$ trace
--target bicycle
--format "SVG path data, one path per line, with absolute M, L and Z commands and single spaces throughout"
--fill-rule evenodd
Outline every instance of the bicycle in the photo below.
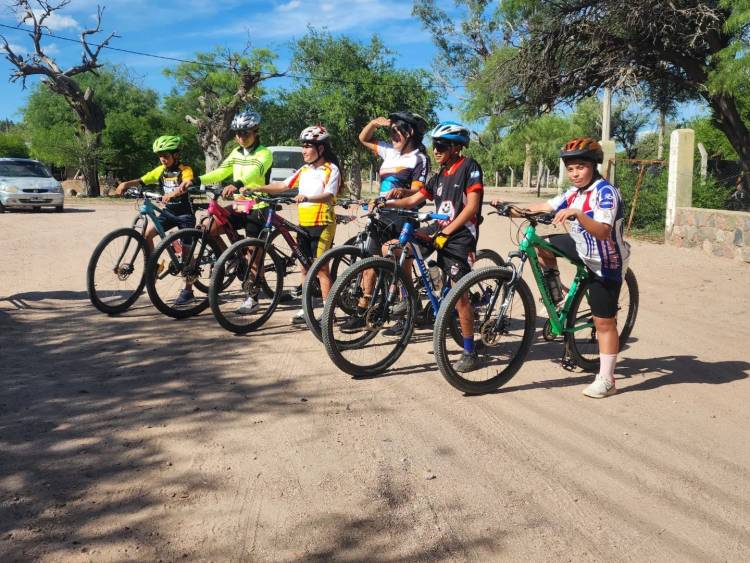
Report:
M 402 248 L 401 257 L 396 261 L 391 251 L 387 257 L 369 257 L 354 263 L 337 278 L 325 303 L 321 325 L 322 341 L 330 358 L 339 369 L 355 377 L 379 375 L 398 360 L 411 339 L 419 314 L 423 323 L 431 326 L 450 287 L 450 278 L 435 265 L 427 267 L 419 243 L 432 244 L 430 239 L 419 239 L 423 235 L 415 230 L 414 223 L 430 220 L 449 220 L 449 215 L 398 209 L 393 211 L 412 220 L 404 225 L 397 243 L 391 247 Z M 367 307 L 360 307 L 358 301 L 364 296 L 363 279 L 366 271 L 372 271 L 373 287 Z M 344 332 L 342 324 L 352 316 L 363 318 L 365 327 L 359 332 Z M 418 273 L 416 283 L 409 280 L 402 268 L 407 257 L 413 257 Z M 457 316 L 452 324 L 457 341 L 461 339 Z M 417 292 L 426 297 L 427 303 L 422 307 Z
M 332 282 L 336 280 L 342 265 L 349 267 L 355 262 L 367 257 L 379 255 L 382 243 L 392 238 L 391 225 L 388 217 L 397 215 L 399 210 L 388 208 L 376 207 L 367 214 L 364 229 L 341 245 L 333 247 L 316 259 L 308 273 L 302 295 L 302 305 L 308 330 L 320 341 L 322 341 L 321 323 L 323 303 L 317 282 L 317 273 L 328 264 Z M 353 278 L 346 297 L 342 296 L 341 304 L 349 315 L 355 314 L 359 279 Z M 481 264 L 486 261 L 494 265 L 500 265 L 504 263 L 500 255 L 490 249 L 484 249 L 477 252 L 475 264 Z M 368 210 L 368 202 L 353 200 L 342 200 L 336 203 L 346 209 L 354 205 L 366 211 Z M 419 280 L 419 272 L 413 264 L 413 279 Z M 419 281 L 415 281 L 417 292 L 420 288 Z M 347 217 L 347 223 L 356 219 Z M 434 266 L 431 260 L 427 266 Z
M 528 222 L 517 251 L 510 252 L 505 266 L 476 270 L 461 279 L 446 297 L 444 306 L 437 316 L 433 338 L 433 349 L 440 372 L 452 386 L 468 394 L 479 394 L 494 391 L 509 381 L 523 364 L 533 341 L 536 324 L 536 306 L 529 286 L 522 278 L 524 266 L 528 260 L 548 316 L 543 332 L 544 340 L 553 341 L 560 337 L 564 339 L 563 365 L 569 369 L 577 366 L 585 370 L 595 371 L 599 368 L 598 345 L 588 298 L 589 271 L 580 259 L 566 255 L 536 233 L 537 224 L 551 224 L 554 213 L 530 213 L 521 208 L 510 205 L 499 205 L 497 214 L 507 216 L 513 211 Z M 465 374 L 454 370 L 453 361 L 463 351 L 453 344 L 453 314 L 457 301 L 466 294 L 475 309 L 474 336 L 482 364 L 480 369 Z M 575 265 L 576 272 L 565 299 L 557 306 L 553 301 L 536 253 L 540 247 Z M 620 349 L 624 346 L 632 331 L 637 316 L 639 297 L 637 281 L 631 269 L 625 273 L 617 309 L 625 313 L 618 323 Z
M 178 319 L 187 318 L 198 314 L 208 307 L 208 287 L 213 266 L 222 252 L 221 244 L 209 235 L 215 221 L 223 227 L 231 244 L 243 239 L 229 221 L 230 212 L 217 202 L 222 189 L 205 188 L 205 192 L 209 198 L 206 217 L 202 218 L 196 228 L 182 229 L 164 238 L 151 255 L 146 266 L 146 287 L 150 298 L 155 307 L 163 314 Z M 175 296 L 188 282 L 206 296 L 201 299 L 195 299 L 183 305 L 175 305 Z M 255 200 L 239 200 L 234 203 L 235 212 L 248 213 L 254 205 Z M 233 270 L 228 273 L 229 278 L 234 274 Z M 230 283 L 228 278 L 224 283 Z
M 304 229 L 290 222 L 277 213 L 281 204 L 295 203 L 290 197 L 263 197 L 256 200 L 268 203 L 265 227 L 257 238 L 247 238 L 236 242 L 221 255 L 215 265 L 209 289 L 209 303 L 214 316 L 222 327 L 237 334 L 245 334 L 262 326 L 274 312 L 281 298 L 285 276 L 290 265 L 273 242 L 280 235 L 291 250 L 291 257 L 306 269 L 312 267 L 312 260 L 303 254 L 291 233 L 304 237 L 308 236 Z M 259 304 L 254 312 L 243 312 L 241 307 L 250 296 Z M 216 283 L 220 279 L 224 279 L 229 266 L 236 268 L 236 275 L 224 283 Z
M 92 303 L 99 311 L 111 315 L 122 313 L 131 307 L 142 293 L 146 282 L 145 277 L 146 265 L 149 255 L 148 248 L 144 234 L 150 220 L 162 240 L 166 234 L 158 219 L 163 209 L 154 203 L 161 200 L 162 195 L 154 192 L 142 192 L 135 187 L 124 192 L 126 197 L 143 198 L 143 202 L 138 207 L 138 213 L 130 226 L 117 229 L 107 234 L 96 246 L 89 261 L 87 269 L 87 292 Z

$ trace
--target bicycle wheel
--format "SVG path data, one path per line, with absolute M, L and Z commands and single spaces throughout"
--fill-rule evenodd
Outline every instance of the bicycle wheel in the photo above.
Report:
M 284 282 L 284 286 L 283 290 L 287 293 L 287 297 L 282 297 L 283 300 L 300 297 L 304 280 L 304 276 L 298 260 L 280 230 L 274 230 L 271 234 L 269 252 L 275 255 L 282 267 L 280 271 Z M 296 237 L 296 234 L 292 233 L 292 237 Z
M 328 265 L 332 283 L 336 280 L 340 273 L 361 257 L 361 250 L 355 246 L 338 246 L 330 249 L 323 253 L 313 264 L 308 274 L 303 288 L 302 303 L 306 323 L 311 332 L 317 339 L 321 340 L 320 318 L 321 318 L 324 304 L 320 290 L 317 275 L 324 266 Z M 355 282 L 348 292 L 342 292 L 342 299 L 341 303 L 342 309 L 350 314 L 354 314 L 356 310 L 356 298 L 351 297 L 357 287 Z
M 267 321 L 275 310 L 281 297 L 284 280 L 284 266 L 278 256 L 265 250 L 265 241 L 251 238 L 241 240 L 233 244 L 221 255 L 214 268 L 209 291 L 209 303 L 214 316 L 222 327 L 237 334 L 244 334 L 257 329 Z M 232 276 L 228 276 L 229 269 L 233 270 Z M 231 277 L 231 282 L 227 284 L 227 277 Z
M 529 286 L 519 278 L 512 287 L 507 286 L 513 273 L 507 268 L 489 267 L 474 271 L 462 278 L 448 294 L 440 308 L 436 322 L 433 337 L 433 351 L 442 376 L 455 388 L 468 394 L 478 394 L 494 391 L 509 381 L 522 365 L 534 338 L 536 314 L 534 301 Z M 474 339 L 479 360 L 479 367 L 473 371 L 460 373 L 455 369 L 454 364 L 461 356 L 464 342 L 457 346 L 451 328 L 458 313 L 456 306 L 463 297 L 467 297 L 474 315 Z
M 590 307 L 588 302 L 587 281 L 580 286 L 573 301 L 566 325 L 566 329 L 572 332 L 566 332 L 565 341 L 567 353 L 575 364 L 587 371 L 597 372 L 599 368 L 599 347 Z M 638 313 L 639 295 L 637 281 L 632 270 L 627 270 L 618 300 L 618 308 L 617 321 L 620 350 L 624 347 L 632 331 Z
M 477 251 L 475 261 L 472 267 L 473 270 L 477 270 L 482 268 L 495 266 L 500 267 L 505 265 L 505 260 L 500 255 L 500 254 L 490 249 L 481 249 Z
M 207 237 L 202 229 L 183 229 L 172 233 L 163 239 L 149 259 L 146 272 L 146 288 L 153 304 L 163 314 L 176 319 L 187 318 L 198 314 L 208 307 L 207 291 L 214 266 L 221 252 L 217 243 Z M 188 283 L 192 285 L 194 298 L 181 304 L 177 304 L 177 298 Z
M 355 263 L 339 275 L 326 301 L 321 322 L 322 339 L 328 355 L 338 368 L 352 376 L 371 376 L 381 374 L 398 359 L 405 349 L 413 332 L 417 309 L 417 299 L 412 285 L 393 261 L 378 257 L 370 257 Z M 364 296 L 363 284 L 365 276 L 370 276 L 373 284 L 372 294 L 367 307 L 357 307 L 355 315 L 348 314 L 350 299 Z M 404 311 L 396 317 L 391 311 L 401 300 L 400 294 L 406 296 Z M 384 334 L 389 327 L 393 329 L 399 320 L 403 321 L 402 329 L 395 335 Z M 395 295 L 390 301 L 388 295 Z
M 148 252 L 145 240 L 139 231 L 131 228 L 121 228 L 107 234 L 94 249 L 87 268 L 87 291 L 92 304 L 101 312 L 112 315 L 119 314 L 130 308 L 142 293 L 145 283 L 146 262 L 148 258 Z

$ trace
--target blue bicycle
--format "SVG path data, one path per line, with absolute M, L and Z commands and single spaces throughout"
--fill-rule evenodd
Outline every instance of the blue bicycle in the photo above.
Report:
M 321 322 L 322 341 L 330 358 L 339 369 L 356 377 L 380 375 L 398 360 L 411 339 L 418 319 L 432 328 L 442 301 L 450 289 L 450 281 L 447 275 L 435 265 L 425 263 L 423 247 L 429 252 L 432 244 L 430 239 L 421 240 L 415 224 L 431 220 L 448 220 L 448 216 L 435 213 L 424 213 L 408 210 L 388 210 L 410 218 L 403 228 L 397 244 L 392 246 L 390 256 L 366 258 L 356 262 L 337 277 L 326 301 Z M 403 265 L 408 258 L 414 258 L 419 278 L 416 283 L 405 273 Z M 452 327 L 456 342 L 463 342 L 457 315 Z M 394 247 L 402 249 L 397 261 L 392 251 Z M 421 306 L 420 293 L 427 298 L 425 307 Z M 354 331 L 350 327 L 355 325 L 360 327 Z
M 134 219 L 130 227 L 119 228 L 107 234 L 97 245 L 89 261 L 87 272 L 87 291 L 92 304 L 101 312 L 111 315 L 122 313 L 131 307 L 142 293 L 146 284 L 145 272 L 149 253 L 144 234 L 149 221 L 153 224 L 162 240 L 166 234 L 158 219 L 163 210 L 156 203 L 162 199 L 162 194 L 151 192 L 141 192 L 135 187 L 124 192 L 126 197 L 137 198 L 142 196 L 143 200 L 138 207 L 138 214 Z

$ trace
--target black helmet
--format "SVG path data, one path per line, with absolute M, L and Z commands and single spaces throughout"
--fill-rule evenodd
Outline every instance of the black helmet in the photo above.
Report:
M 560 151 L 560 158 L 564 160 L 575 158 L 579 158 L 596 163 L 602 163 L 604 157 L 602 147 L 595 139 L 588 137 L 581 137 L 570 140 L 564 145 Z
M 415 113 L 404 111 L 389 114 L 388 118 L 397 128 L 407 130 L 407 127 L 411 129 L 410 134 L 417 139 L 421 140 L 427 128 L 427 122 L 423 117 Z

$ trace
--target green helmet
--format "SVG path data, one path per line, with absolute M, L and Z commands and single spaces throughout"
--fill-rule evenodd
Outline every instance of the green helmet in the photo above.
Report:
M 179 150 L 181 142 L 181 136 L 164 135 L 156 139 L 153 144 L 153 153 L 170 152 L 175 152 Z

